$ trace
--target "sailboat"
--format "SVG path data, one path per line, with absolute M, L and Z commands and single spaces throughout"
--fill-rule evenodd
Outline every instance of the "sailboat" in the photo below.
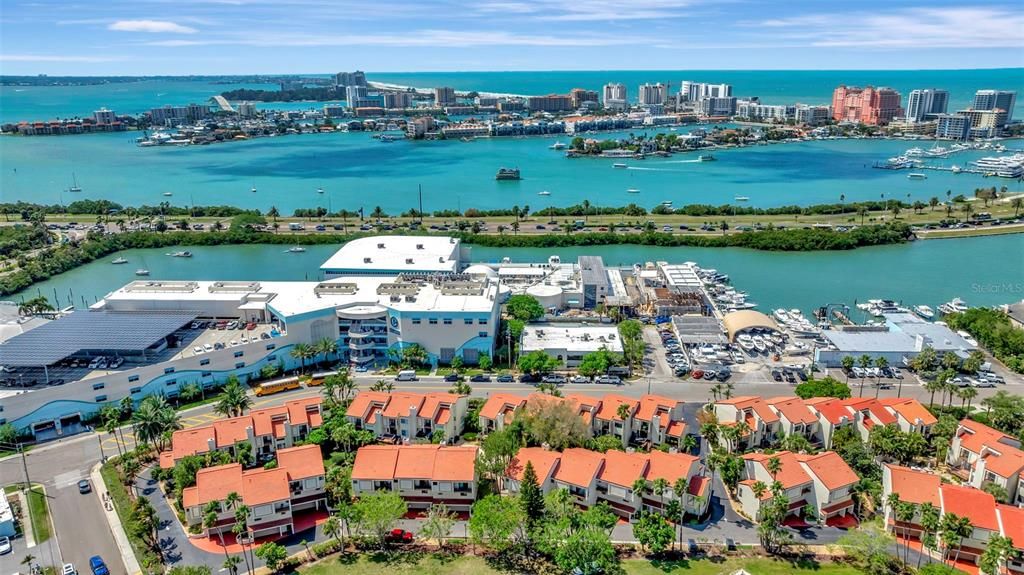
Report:
M 318 188 L 317 191 L 318 194 L 323 194 L 324 192 L 323 188 L 321 187 L 322 188 Z
M 73 179 L 73 184 L 68 190 L 68 191 L 73 193 L 82 192 L 82 187 L 78 186 L 76 177 L 73 171 L 72 175 Z
M 257 191 L 254 181 L 250 191 L 253 193 L 256 193 Z

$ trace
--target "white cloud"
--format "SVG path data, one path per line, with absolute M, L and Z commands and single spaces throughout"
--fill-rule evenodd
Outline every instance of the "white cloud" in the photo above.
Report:
M 198 31 L 194 28 L 181 25 L 170 21 L 150 20 L 121 20 L 113 23 L 108 26 L 108 30 L 119 31 L 153 33 L 165 33 L 192 34 Z
M 165 40 L 144 42 L 148 46 L 177 47 L 219 45 L 236 45 L 266 47 L 380 46 L 409 47 L 444 47 L 457 48 L 483 46 L 537 46 L 560 47 L 584 47 L 634 44 L 638 41 L 606 35 L 523 35 L 500 31 L 415 30 L 407 33 L 395 34 L 331 35 L 297 34 L 284 34 L 275 32 L 249 33 L 228 37 L 210 38 L 195 40 Z
M 849 48 L 904 48 L 913 49 L 1019 47 L 1024 46 L 1021 32 L 1024 28 L 1024 13 L 989 7 L 923 8 L 892 11 L 887 13 L 869 13 L 820 14 L 741 23 L 745 28 L 760 27 L 769 29 L 772 36 L 783 40 L 803 42 L 807 46 Z

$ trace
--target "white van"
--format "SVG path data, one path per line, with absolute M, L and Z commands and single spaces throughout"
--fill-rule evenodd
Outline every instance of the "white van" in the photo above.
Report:
M 402 370 L 396 375 L 395 381 L 417 381 L 418 379 L 415 371 L 411 370 Z

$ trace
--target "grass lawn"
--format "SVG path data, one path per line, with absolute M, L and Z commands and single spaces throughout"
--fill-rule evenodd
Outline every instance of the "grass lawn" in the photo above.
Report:
M 626 575 L 711 575 L 728 574 L 742 568 L 755 575 L 797 575 L 813 573 L 817 575 L 864 575 L 859 571 L 847 565 L 808 562 L 796 563 L 757 558 L 719 558 L 706 560 L 686 561 L 669 561 L 629 560 L 622 562 Z M 407 556 L 389 561 L 369 555 L 334 557 L 301 570 L 302 575 L 369 575 L 373 574 L 402 575 L 495 575 L 503 573 L 490 567 L 482 558 L 463 556 L 444 561 L 430 554 L 421 557 Z
M 41 486 L 33 484 L 32 488 L 28 497 L 31 514 L 31 523 L 35 541 L 39 543 L 46 541 L 51 537 L 51 526 L 45 492 Z M 22 484 L 4 486 L 4 492 L 10 494 L 20 490 Z M 25 510 L 26 513 L 30 510 Z

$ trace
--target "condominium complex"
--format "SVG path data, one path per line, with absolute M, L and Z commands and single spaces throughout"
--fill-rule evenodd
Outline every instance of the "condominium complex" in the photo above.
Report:
M 189 104 L 185 106 L 165 106 L 151 109 L 149 113 L 151 122 L 156 125 L 162 125 L 171 126 L 186 123 L 192 123 L 207 118 L 210 113 L 209 106 L 198 104 Z
M 349 85 L 345 87 L 345 99 L 351 109 L 359 106 L 355 105 L 358 101 L 367 99 L 368 93 L 368 88 L 364 85 Z
M 668 86 L 661 83 L 651 84 L 645 83 L 639 87 L 638 96 L 638 100 L 641 105 L 662 105 L 666 103 L 668 96 Z
M 570 91 L 569 95 L 574 108 L 578 108 L 583 107 L 589 104 L 597 105 L 599 101 L 599 96 L 596 91 L 579 88 L 575 88 Z
M 1011 122 L 1016 100 L 1016 91 L 993 90 L 989 89 L 987 90 L 978 90 L 975 95 L 971 109 L 976 110 L 1002 110 L 1006 112 L 1005 123 Z
M 540 96 L 532 96 L 527 99 L 527 108 L 532 112 L 563 112 L 575 109 L 572 98 L 568 95 L 562 94 L 551 94 Z
M 680 87 L 679 96 L 680 102 L 697 102 L 706 98 L 728 98 L 733 96 L 733 90 L 731 85 L 727 84 L 715 84 L 687 81 L 683 81 Z
M 938 114 L 936 117 L 936 126 L 935 135 L 937 138 L 958 140 L 966 140 L 970 138 L 971 128 L 971 123 L 969 118 L 963 114 L 955 113 L 957 114 Z
M 671 501 L 678 500 L 684 512 L 697 516 L 703 515 L 709 504 L 710 481 L 699 458 L 688 454 L 664 452 L 653 450 L 648 453 L 610 450 L 605 453 L 578 448 L 557 452 L 538 447 L 521 448 L 512 460 L 503 477 L 504 488 L 516 494 L 520 489 L 527 463 L 533 467 L 540 489 L 546 494 L 558 489 L 566 489 L 575 504 L 587 508 L 603 502 L 607 504 L 616 515 L 628 520 L 633 519 L 642 511 L 661 513 Z M 663 493 L 655 494 L 652 486 L 656 480 L 666 480 L 670 488 Z M 678 483 L 686 486 L 679 496 L 672 487 Z M 643 490 L 638 488 L 642 480 Z
M 359 70 L 352 72 L 340 72 L 335 75 L 335 85 L 340 87 L 355 86 L 367 86 L 367 83 L 365 73 Z
M 413 95 L 408 92 L 388 92 L 383 94 L 383 107 L 386 109 L 404 109 L 412 107 L 413 101 Z
M 755 521 L 759 518 L 762 506 L 772 498 L 771 487 L 775 482 L 780 483 L 789 502 L 789 514 L 805 518 L 812 509 L 814 519 L 821 523 L 843 525 L 845 519 L 853 517 L 853 486 L 860 481 L 859 477 L 836 452 L 828 451 L 812 455 L 781 451 L 770 454 L 762 453 L 752 453 L 744 455 L 744 478 L 737 486 L 737 498 L 745 514 Z M 769 460 L 778 460 L 779 470 L 773 473 Z M 764 491 L 759 492 L 763 485 Z
M 475 464 L 478 450 L 477 446 L 447 446 L 418 444 L 414 445 L 371 445 L 360 448 L 357 452 L 351 475 L 354 496 L 385 491 L 395 492 L 405 500 L 411 510 L 424 510 L 435 504 L 445 504 L 449 510 L 457 512 L 468 512 L 477 496 L 477 479 Z
M 628 106 L 628 102 L 627 89 L 625 85 L 620 83 L 610 83 L 604 85 L 602 93 L 602 100 L 605 108 L 620 110 L 625 110 Z
M 430 437 L 437 431 L 442 431 L 446 439 L 453 439 L 461 435 L 465 416 L 467 412 L 467 400 L 465 396 L 439 392 L 423 393 L 399 392 L 391 393 L 363 391 L 355 397 L 346 412 L 346 417 L 356 428 L 373 431 L 376 436 L 390 436 L 405 440 Z
M 939 114 L 945 114 L 948 106 L 949 94 L 947 90 L 929 89 L 915 89 L 910 92 L 907 98 L 905 117 L 907 121 L 916 122 L 920 122 Z
M 457 101 L 455 89 L 450 87 L 438 87 L 433 89 L 434 93 L 435 105 L 440 106 L 455 105 Z
M 870 125 L 883 125 L 887 124 L 897 117 L 902 115 L 902 109 L 900 105 L 900 94 L 894 90 L 887 88 L 876 88 L 869 86 L 864 88 L 841 85 L 834 90 L 832 99 L 833 119 L 839 122 L 852 122 Z

